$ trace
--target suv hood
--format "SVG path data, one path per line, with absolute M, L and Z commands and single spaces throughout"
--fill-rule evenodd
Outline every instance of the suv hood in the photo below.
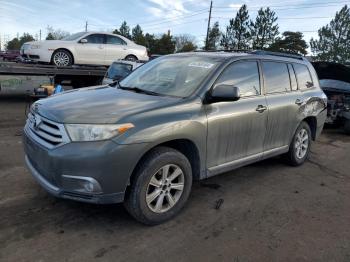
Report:
M 32 107 L 34 111 L 40 115 L 53 121 L 61 123 L 80 124 L 99 124 L 116 123 L 121 119 L 127 116 L 171 105 L 177 102 L 180 98 L 157 96 L 153 96 L 140 93 L 136 93 L 132 91 L 122 90 L 115 87 L 105 86 L 97 86 L 93 87 L 72 90 L 53 96 L 49 98 L 37 101 Z

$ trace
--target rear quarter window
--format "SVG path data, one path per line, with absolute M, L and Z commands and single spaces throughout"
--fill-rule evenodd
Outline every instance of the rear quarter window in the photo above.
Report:
M 300 90 L 306 90 L 311 88 L 314 86 L 312 78 L 309 70 L 307 66 L 306 65 L 298 64 L 293 64 L 294 70 L 296 74 L 298 85 Z

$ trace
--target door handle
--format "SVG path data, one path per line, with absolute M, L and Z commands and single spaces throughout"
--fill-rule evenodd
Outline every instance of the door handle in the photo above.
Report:
M 266 110 L 267 110 L 267 107 L 263 105 L 258 105 L 256 109 L 257 112 L 262 113 Z
M 298 98 L 297 100 L 296 98 L 295 104 L 298 105 L 302 105 L 303 104 L 303 100 L 302 100 Z

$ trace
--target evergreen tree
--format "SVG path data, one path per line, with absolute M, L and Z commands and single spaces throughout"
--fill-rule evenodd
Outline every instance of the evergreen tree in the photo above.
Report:
M 269 7 L 265 9 L 260 8 L 254 23 L 252 20 L 250 23 L 250 29 L 252 40 L 252 49 L 258 49 L 263 50 L 268 48 L 272 44 L 273 44 L 275 40 L 279 33 L 279 27 L 276 22 L 277 18 L 274 11 L 272 11 Z
M 137 44 L 145 46 L 146 44 L 145 35 L 144 37 L 143 32 L 140 26 L 138 25 L 136 25 L 132 30 L 132 40 Z
M 251 38 L 249 28 L 249 16 L 246 4 L 244 4 L 239 10 L 236 15 L 235 19 L 230 19 L 229 24 L 226 28 L 226 32 L 222 36 L 220 45 L 227 49 L 245 49 L 249 47 L 249 42 Z
M 215 22 L 213 27 L 210 28 L 208 35 L 208 40 L 206 48 L 206 50 L 216 50 L 219 44 L 220 44 L 220 40 L 221 34 L 219 26 L 219 22 Z
M 130 27 L 127 24 L 125 20 L 120 27 L 119 29 L 115 29 L 113 32 L 113 33 L 121 35 L 129 39 L 131 39 L 130 31 Z
M 295 54 L 306 55 L 308 46 L 306 42 L 303 38 L 303 34 L 300 32 L 295 32 L 287 31 L 282 33 L 282 38 L 277 38 L 276 40 L 268 49 L 272 51 L 283 52 L 291 53 Z
M 35 40 L 33 36 L 28 33 L 24 33 L 18 40 L 17 36 L 16 38 L 14 38 L 6 44 L 6 49 L 9 50 L 19 50 L 24 43 L 28 42 L 33 41 Z
M 318 30 L 318 34 L 319 38 L 318 40 L 311 38 L 310 44 L 312 52 L 318 60 L 337 62 L 344 63 L 350 61 L 350 10 L 346 4 L 339 12 L 337 12 L 334 19 L 332 19 L 330 23 Z

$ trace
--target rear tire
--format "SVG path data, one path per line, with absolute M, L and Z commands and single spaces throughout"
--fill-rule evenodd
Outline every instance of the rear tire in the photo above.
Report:
M 54 52 L 52 56 L 52 64 L 53 64 L 59 67 L 71 66 L 73 63 L 73 58 L 70 52 L 67 51 L 62 49 L 59 49 Z
M 311 145 L 311 139 L 312 139 L 310 126 L 305 122 L 303 120 L 299 126 L 296 131 L 294 135 L 287 154 L 286 155 L 286 159 L 288 163 L 289 164 L 293 166 L 298 166 L 303 164 L 307 158 L 309 154 Z
M 180 152 L 171 148 L 165 147 L 159 147 L 154 149 L 148 154 L 139 165 L 126 197 L 124 204 L 129 213 L 137 220 L 142 223 L 148 225 L 156 225 L 169 220 L 176 216 L 184 206 L 190 194 L 192 183 L 192 173 L 191 166 L 187 158 Z
M 137 61 L 138 59 L 136 56 L 132 55 L 127 55 L 125 58 L 125 60 L 132 61 Z

